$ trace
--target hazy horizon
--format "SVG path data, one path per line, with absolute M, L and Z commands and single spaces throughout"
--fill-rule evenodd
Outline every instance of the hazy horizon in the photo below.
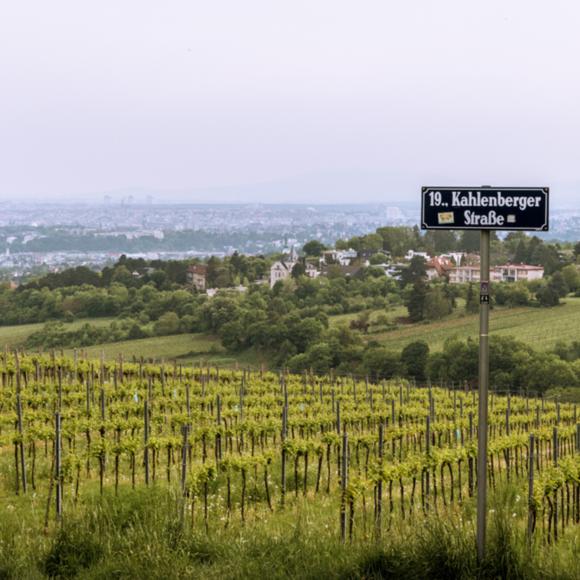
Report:
M 0 200 L 101 200 L 104 196 L 151 195 L 156 202 L 225 203 L 419 203 L 420 185 L 550 186 L 553 205 L 570 207 L 578 197 L 580 178 L 577 168 L 579 124 L 580 74 L 575 60 L 580 51 L 580 37 L 576 32 L 580 6 L 572 2 L 493 1 L 480 5 L 458 1 L 393 3 L 333 1 L 274 3 L 263 0 L 200 2 L 105 1 L 90 5 L 67 0 L 25 1 L 3 7 L 0 22 L 0 66 L 3 88 L 0 98 Z

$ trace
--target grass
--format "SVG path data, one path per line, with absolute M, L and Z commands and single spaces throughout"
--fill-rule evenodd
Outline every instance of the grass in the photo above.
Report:
M 40 330 L 44 327 L 45 323 L 33 323 L 31 324 L 9 326 L 0 326 L 0 345 L 5 345 L 10 348 L 14 348 L 22 346 L 30 335 Z M 82 319 L 69 323 L 64 323 L 67 330 L 74 330 L 79 328 L 85 324 L 89 323 L 94 326 L 100 327 L 109 325 L 113 318 L 90 318 L 88 319 Z
M 192 528 L 187 520 L 181 525 L 178 515 L 179 495 L 172 490 L 160 486 L 134 491 L 123 489 L 118 497 L 106 493 L 101 499 L 97 493 L 84 495 L 77 507 L 65 512 L 62 525 L 54 523 L 42 534 L 43 500 L 31 496 L 14 498 L 0 506 L 0 578 L 85 578 L 89 579 L 122 578 L 196 578 L 217 579 L 278 578 L 406 579 L 577 578 L 579 573 L 578 530 L 570 529 L 557 545 L 545 546 L 538 542 L 527 549 L 522 522 L 512 518 L 512 511 L 522 506 L 513 489 L 505 488 L 492 495 L 487 558 L 479 565 L 475 553 L 473 510 L 405 521 L 396 521 L 378 542 L 370 535 L 355 537 L 352 542 L 342 545 L 337 534 L 337 508 L 324 495 L 316 504 L 299 499 L 273 515 L 257 512 L 244 525 L 233 520 L 227 528 L 219 519 L 211 519 L 208 534 L 200 527 Z
M 226 367 L 232 367 L 237 364 L 259 367 L 262 363 L 266 364 L 266 359 L 258 353 L 252 350 L 237 354 L 227 353 L 222 346 L 219 338 L 208 334 L 184 334 L 156 337 L 95 345 L 85 349 L 89 356 L 98 358 L 103 351 L 107 358 L 116 358 L 122 353 L 126 360 L 130 360 L 134 357 L 140 359 L 172 360 L 176 359 L 185 364 L 202 361 Z M 0 326 L 0 345 L 4 345 L 8 348 L 18 348 L 23 346 L 30 335 L 42 329 L 45 323 L 34 323 L 25 325 L 5 326 Z M 114 318 L 91 318 L 78 320 L 71 323 L 64 323 L 67 330 L 75 330 L 88 323 L 94 326 L 108 326 Z M 68 349 L 64 351 L 70 355 L 74 350 Z
M 84 349 L 89 357 L 98 358 L 102 351 L 107 359 L 115 359 L 122 353 L 125 360 L 138 359 L 172 360 L 176 359 L 184 364 L 202 361 L 226 367 L 232 367 L 237 363 L 241 365 L 250 365 L 257 368 L 265 360 L 254 351 L 248 351 L 238 354 L 227 353 L 221 345 L 220 339 L 216 336 L 205 334 L 181 334 L 174 335 L 132 340 L 91 346 Z M 69 355 L 73 352 L 69 349 L 65 353 Z
M 371 324 L 376 320 L 379 315 L 384 314 L 386 315 L 390 322 L 394 323 L 397 319 L 406 317 L 408 314 L 406 307 L 400 305 L 391 308 L 390 310 L 377 309 L 369 311 L 370 316 L 369 320 Z M 347 325 L 353 320 L 357 319 L 362 314 L 360 312 L 337 315 L 329 317 L 329 323 L 331 327 L 333 327 L 346 324 Z
M 552 348 L 559 339 L 567 342 L 580 340 L 580 298 L 569 297 L 564 300 L 562 305 L 552 308 L 525 307 L 510 309 L 497 308 L 491 311 L 490 318 L 490 330 L 494 335 L 511 336 L 541 350 Z M 418 340 L 427 340 L 432 351 L 441 350 L 446 340 L 453 338 L 464 340 L 470 337 L 474 338 L 478 336 L 479 315 L 464 315 L 458 310 L 451 316 L 441 321 L 422 324 L 411 324 L 389 331 L 369 334 L 367 339 L 379 341 L 390 349 L 399 351 L 411 342 Z
M 266 357 L 252 350 L 234 354 L 225 352 L 218 337 L 206 334 L 182 334 L 176 335 L 102 344 L 93 346 L 86 349 L 89 356 L 98 357 L 102 350 L 107 358 L 115 358 L 121 353 L 128 359 L 135 358 L 177 360 L 184 363 L 204 361 L 226 367 L 231 367 L 237 364 L 257 367 L 268 362 Z M 491 311 L 490 322 L 491 332 L 496 335 L 512 336 L 539 349 L 548 349 L 553 347 L 557 341 L 580 341 L 580 298 L 567 297 L 559 307 L 549 308 L 526 307 L 510 309 L 498 308 Z M 443 320 L 429 323 L 413 324 L 400 323 L 408 315 L 405 306 L 398 306 L 388 311 L 380 310 L 369 311 L 371 324 L 383 312 L 395 327 L 392 331 L 371 326 L 371 331 L 365 339 L 378 341 L 391 350 L 400 351 L 409 343 L 418 340 L 427 340 L 432 351 L 441 350 L 446 340 L 456 338 L 463 340 L 478 337 L 479 315 L 465 315 L 462 302 L 455 311 Z M 0 327 L 0 343 L 12 348 L 21 347 L 30 334 L 41 329 L 44 323 Z M 72 330 L 86 323 L 104 327 L 112 321 L 108 318 L 78 320 L 66 325 Z M 360 312 L 330 317 L 331 327 L 349 323 L 358 317 Z

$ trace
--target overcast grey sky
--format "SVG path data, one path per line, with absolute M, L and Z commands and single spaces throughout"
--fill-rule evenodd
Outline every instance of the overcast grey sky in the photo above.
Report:
M 580 189 L 580 3 L 575 1 L 493 0 L 487 2 L 432 0 L 228 0 L 181 1 L 163 0 L 8 0 L 0 4 L 0 199 L 75 197 L 100 199 L 104 193 L 135 189 L 155 193 L 156 199 L 181 197 L 195 201 L 376 201 L 418 198 L 421 184 L 551 185 L 553 199 L 574 203 Z

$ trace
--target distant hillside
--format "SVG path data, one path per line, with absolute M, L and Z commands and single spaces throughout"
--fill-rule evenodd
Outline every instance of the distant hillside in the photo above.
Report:
M 530 307 L 492 310 L 490 318 L 490 328 L 493 335 L 512 336 L 537 348 L 544 349 L 553 347 L 558 340 L 567 341 L 580 341 L 580 298 L 569 297 L 564 300 L 562 305 L 549 309 Z M 431 350 L 440 350 L 447 339 L 455 337 L 464 340 L 470 337 L 477 338 L 478 334 L 479 314 L 458 317 L 455 313 L 445 320 L 426 324 L 419 323 L 397 328 L 393 330 L 369 335 L 369 340 L 377 340 L 390 349 L 399 351 L 409 343 L 418 340 L 424 340 L 429 343 Z

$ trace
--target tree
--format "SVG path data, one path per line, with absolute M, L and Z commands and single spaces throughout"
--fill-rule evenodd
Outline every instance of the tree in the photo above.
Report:
M 398 355 L 394 352 L 390 351 L 383 347 L 369 349 L 364 353 L 362 362 L 363 368 L 368 374 L 380 379 L 388 379 L 401 374 L 402 366 Z
M 309 317 L 303 318 L 296 315 L 291 317 L 287 324 L 288 331 L 287 332 L 288 339 L 295 345 L 298 352 L 303 352 L 307 350 L 309 346 L 319 341 L 324 328 L 321 322 L 315 318 Z
M 403 286 L 409 284 L 413 284 L 420 279 L 424 280 L 426 277 L 426 265 L 425 259 L 421 256 L 414 256 L 411 260 L 408 267 L 401 271 L 401 282 Z
M 407 227 L 390 227 L 382 227 L 377 229 L 376 233 L 380 235 L 383 241 L 383 249 L 389 251 L 393 257 L 402 257 L 411 249 L 417 249 L 420 245 L 420 238 L 418 229 Z
M 127 267 L 122 265 L 116 267 L 111 278 L 111 282 L 114 283 L 116 282 L 125 286 L 131 286 L 133 282 L 133 277 L 131 273 Z
M 562 265 L 559 253 L 556 247 L 551 244 L 544 244 L 544 242 L 535 236 L 530 241 L 528 247 L 529 263 L 536 265 L 541 265 L 545 268 L 545 273 L 549 275 L 557 271 Z
M 375 233 L 376 234 L 369 234 L 365 236 L 360 236 L 359 251 L 366 251 L 370 252 L 375 253 L 379 250 L 383 249 L 383 238 L 379 234 Z
M 317 240 L 312 240 L 304 244 L 303 249 L 304 253 L 308 256 L 318 257 L 321 256 L 322 252 L 326 250 L 326 246 L 321 242 Z
M 314 372 L 321 374 L 327 373 L 330 369 L 333 363 L 333 358 L 331 349 L 329 344 L 325 342 L 314 344 L 307 352 L 308 361 L 308 365 L 312 368 Z
M 155 324 L 155 334 L 159 336 L 166 335 L 177 334 L 180 329 L 180 321 L 178 315 L 174 312 L 167 312 L 161 316 Z
M 417 322 L 422 321 L 425 317 L 425 313 L 427 294 L 427 287 L 423 279 L 419 278 L 413 285 L 412 289 L 408 298 L 406 306 L 409 313 L 409 317 L 412 322 Z
M 457 249 L 466 252 L 470 253 L 479 251 L 480 247 L 480 232 L 472 230 L 463 230 L 457 243 Z
M 524 239 L 520 239 L 520 240 L 517 246 L 515 254 L 513 259 L 514 263 L 525 263 L 528 257 L 526 244 Z
M 291 276 L 294 278 L 298 278 L 304 275 L 305 275 L 306 269 L 306 268 L 303 262 L 299 261 L 293 267 L 291 272 Z
M 542 307 L 550 307 L 555 306 L 559 304 L 559 295 L 557 291 L 553 289 L 549 284 L 540 288 L 536 294 L 536 298 Z
M 456 339 L 450 339 L 445 342 L 442 352 L 433 353 L 429 359 L 428 370 L 428 376 L 435 380 L 440 380 L 463 381 L 476 379 L 478 375 L 478 346 L 476 342 L 470 340 L 463 342 Z
M 350 328 L 354 330 L 359 330 L 366 334 L 370 325 L 370 313 L 367 311 L 363 311 L 365 312 L 360 313 L 358 317 L 350 321 Z
M 236 319 L 226 323 L 220 328 L 219 333 L 223 346 L 230 351 L 239 351 L 244 345 L 245 334 L 244 333 L 244 328 L 240 320 Z
M 469 283 L 467 290 L 465 308 L 466 313 L 471 314 L 478 312 L 479 308 L 479 305 L 476 298 L 476 294 L 473 288 L 473 284 Z
M 407 376 L 421 382 L 426 379 L 426 372 L 429 354 L 429 347 L 427 343 L 423 341 L 414 341 L 416 342 L 409 343 L 403 350 L 401 354 L 401 360 Z
M 438 320 L 451 313 L 452 309 L 451 302 L 440 287 L 433 287 L 427 291 L 424 309 L 424 317 L 430 320 Z
M 496 285 L 494 291 L 494 296 L 495 302 L 499 305 L 506 305 L 510 307 L 523 306 L 528 305 L 531 299 L 531 293 L 526 282 L 520 281 L 522 282 L 500 284 Z
M 561 298 L 565 297 L 568 293 L 569 289 L 562 273 L 558 271 L 553 274 L 548 286 L 552 288 L 558 295 Z
M 425 234 L 423 242 L 428 249 L 433 253 L 437 254 L 445 252 L 454 251 L 457 245 L 456 235 L 454 231 L 450 230 L 430 230 Z
M 580 287 L 580 273 L 577 266 L 574 264 L 569 264 L 562 269 L 561 273 L 568 289 L 572 292 L 576 292 Z

